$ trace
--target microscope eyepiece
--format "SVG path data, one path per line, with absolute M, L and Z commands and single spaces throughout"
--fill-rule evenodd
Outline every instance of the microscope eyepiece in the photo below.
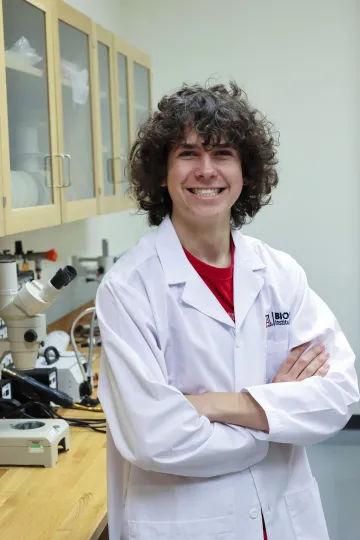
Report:
M 69 265 L 68 265 L 63 268 L 64 269 L 59 269 L 54 276 L 50 281 L 51 284 L 55 289 L 59 290 L 63 287 L 68 285 L 77 275 L 75 268 Z

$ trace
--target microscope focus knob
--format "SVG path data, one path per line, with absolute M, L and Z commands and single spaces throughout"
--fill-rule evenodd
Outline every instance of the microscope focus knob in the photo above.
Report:
M 36 331 L 32 329 L 28 330 L 27 330 L 24 335 L 24 340 L 29 343 L 31 343 L 37 341 L 38 337 L 38 335 Z

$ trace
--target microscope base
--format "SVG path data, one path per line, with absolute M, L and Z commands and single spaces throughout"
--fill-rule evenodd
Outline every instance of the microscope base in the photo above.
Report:
M 66 451 L 70 449 L 70 432 L 68 423 L 64 420 L 58 419 L 14 419 L 10 420 L 4 419 L 0 419 L 0 466 L 32 466 L 55 467 L 59 457 L 59 444 Z

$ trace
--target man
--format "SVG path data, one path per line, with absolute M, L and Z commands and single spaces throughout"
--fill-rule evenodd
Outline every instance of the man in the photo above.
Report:
M 260 540 L 267 535 L 269 540 L 328 540 L 328 536 L 317 485 L 311 474 L 304 446 L 322 441 L 337 433 L 350 418 L 350 406 L 359 399 L 353 352 L 329 308 L 308 288 L 305 273 L 291 257 L 239 232 L 239 228 L 269 202 L 271 193 L 278 181 L 272 126 L 250 104 L 234 82 L 228 90 L 223 84 L 211 87 L 185 86 L 174 94 L 163 98 L 153 116 L 142 126 L 131 152 L 131 170 L 134 193 L 141 208 L 148 212 L 149 223 L 158 227 L 147 235 L 115 264 L 99 286 L 96 305 L 103 346 L 99 394 L 108 422 L 108 498 L 110 539 L 167 540 Z

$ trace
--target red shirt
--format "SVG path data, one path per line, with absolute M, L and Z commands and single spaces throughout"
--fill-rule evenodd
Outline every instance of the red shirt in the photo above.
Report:
M 184 248 L 184 251 L 188 259 L 192 265 L 212 292 L 233 321 L 235 321 L 233 294 L 233 281 L 234 259 L 234 245 L 231 240 L 231 266 L 224 268 L 220 268 L 209 265 L 200 260 L 195 257 Z
M 224 268 L 220 268 L 209 265 L 200 260 L 195 257 L 184 248 L 184 251 L 189 261 L 215 296 L 219 302 L 231 318 L 235 322 L 233 291 L 234 252 L 235 248 L 231 237 L 231 266 Z M 264 540 L 267 540 L 267 536 L 263 519 Z

